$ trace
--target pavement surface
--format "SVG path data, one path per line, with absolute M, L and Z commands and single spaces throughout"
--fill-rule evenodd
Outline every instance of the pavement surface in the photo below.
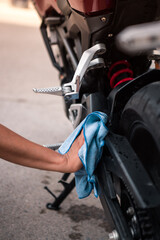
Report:
M 32 88 L 37 87 L 46 87 L 59 85 L 57 73 L 51 64 L 39 32 L 40 19 L 32 8 L 26 9 L 15 8 L 10 6 L 9 3 L 1 0 L 0 3 L 0 122 L 12 130 L 29 139 L 40 144 L 50 144 L 63 141 L 73 130 L 71 124 L 65 116 L 63 109 L 63 103 L 62 98 L 48 95 L 40 95 L 32 93 Z M 0 167 L 1 171 L 0 178 L 0 240 L 75 240 L 104 240 L 108 239 L 109 223 L 105 217 L 99 200 L 92 195 L 85 199 L 79 201 L 75 190 L 67 197 L 59 211 L 50 211 L 45 208 L 46 203 L 53 201 L 52 197 L 44 190 L 44 186 L 48 186 L 57 195 L 62 188 L 57 182 L 62 174 L 21 167 L 0 159 Z

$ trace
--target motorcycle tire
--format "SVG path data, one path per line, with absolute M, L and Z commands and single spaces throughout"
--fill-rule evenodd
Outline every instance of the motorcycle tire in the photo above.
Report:
M 160 191 L 160 82 L 154 82 L 154 83 L 147 85 L 135 93 L 128 102 L 125 107 L 122 114 L 121 121 L 121 128 L 125 136 L 126 136 L 134 150 L 138 156 L 149 175 L 159 191 Z M 124 186 L 123 188 L 121 199 L 123 212 L 132 207 L 136 213 L 137 222 L 139 226 L 138 231 L 141 232 L 137 235 L 142 236 L 134 239 L 152 239 L 156 240 L 160 239 L 160 219 L 159 215 L 160 211 L 160 207 L 157 209 L 148 209 L 146 210 L 138 209 L 134 200 L 130 194 Z

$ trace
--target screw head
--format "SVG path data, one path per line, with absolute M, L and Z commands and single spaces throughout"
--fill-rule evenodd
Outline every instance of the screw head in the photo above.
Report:
M 109 38 L 113 37 L 113 35 L 114 34 L 110 33 L 108 35 Z
M 134 214 L 134 208 L 133 207 L 129 207 L 126 212 L 127 214 L 128 215 L 133 216 Z
M 101 21 L 103 22 L 106 22 L 107 20 L 107 18 L 105 17 L 101 17 Z

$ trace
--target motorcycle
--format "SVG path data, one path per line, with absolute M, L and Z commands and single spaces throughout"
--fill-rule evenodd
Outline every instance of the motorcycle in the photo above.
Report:
M 156 33 L 144 36 L 146 34 L 152 32 L 152 26 L 148 28 L 142 27 L 144 32 L 132 29 L 132 25 L 154 22 L 153 26 L 160 18 L 160 3 L 156 0 L 144 0 L 138 1 L 128 0 L 83 0 L 79 1 L 73 0 L 33 0 L 34 4 L 42 20 L 40 29 L 48 52 L 53 65 L 59 72 L 60 86 L 33 90 L 37 93 L 51 94 L 62 96 L 64 100 L 65 113 L 72 123 L 74 128 L 90 113 L 94 111 L 102 111 L 108 115 L 108 123 L 109 133 L 106 138 L 106 143 L 103 150 L 102 158 L 96 169 L 95 173 L 100 187 L 100 199 L 104 210 L 108 215 L 108 208 L 116 229 L 108 235 L 110 240 L 156 240 L 160 239 L 160 113 L 160 52 L 154 48 L 158 47 L 159 39 Z M 63 201 L 75 186 L 74 178 L 67 184 L 68 174 L 64 174 L 60 181 L 64 187 L 64 191 L 57 197 L 46 187 L 55 199 L 54 203 L 48 203 L 46 208 L 57 210 Z M 54 150 L 58 148 L 60 143 L 49 147 Z M 154 69 L 150 67 L 154 60 L 156 64 Z M 126 26 L 130 28 L 125 31 Z

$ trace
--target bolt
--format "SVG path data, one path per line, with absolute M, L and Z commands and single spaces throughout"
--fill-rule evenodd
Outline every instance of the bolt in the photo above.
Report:
M 119 236 L 117 231 L 115 230 L 114 230 L 110 233 L 109 234 L 109 240 L 119 240 Z
M 126 212 L 127 214 L 127 215 L 131 216 L 134 215 L 134 208 L 133 207 L 129 207 Z
M 114 34 L 110 33 L 108 35 L 109 38 L 113 37 L 113 35 Z
M 137 219 L 135 215 L 132 217 L 132 223 L 138 224 L 137 223 Z
M 105 17 L 101 17 L 101 21 L 103 22 L 106 22 L 107 20 L 107 18 Z

